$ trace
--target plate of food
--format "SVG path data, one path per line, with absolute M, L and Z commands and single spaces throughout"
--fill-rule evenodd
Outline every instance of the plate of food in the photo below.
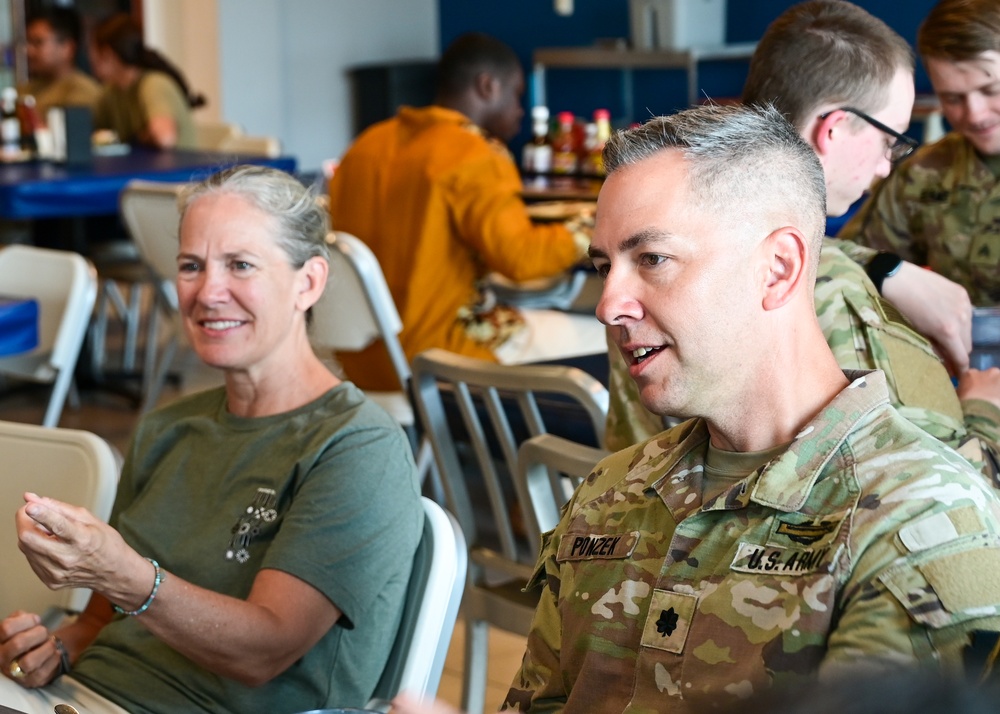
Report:
M 597 205 L 591 201 L 550 201 L 531 204 L 527 205 L 528 214 L 535 221 L 564 221 L 575 217 L 592 215 Z

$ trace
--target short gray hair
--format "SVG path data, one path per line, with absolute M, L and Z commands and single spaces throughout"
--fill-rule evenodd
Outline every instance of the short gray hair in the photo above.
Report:
M 199 182 L 187 186 L 178 199 L 182 222 L 187 211 L 195 201 L 207 195 L 234 194 L 244 198 L 252 205 L 274 218 L 278 226 L 278 234 L 275 238 L 286 254 L 292 267 L 298 270 L 312 257 L 320 257 L 329 262 L 331 251 L 325 239 L 330 228 L 327 210 L 318 202 L 315 194 L 290 174 L 270 167 L 250 165 L 238 165 L 218 172 Z
M 794 221 L 794 226 L 803 232 L 813 248 L 813 272 L 817 262 L 826 222 L 826 189 L 824 172 L 816 154 L 779 111 L 769 104 L 759 106 L 729 105 L 707 105 L 686 110 L 670 116 L 657 117 L 637 127 L 614 134 L 604 148 L 604 165 L 609 176 L 624 167 L 636 164 L 665 150 L 678 150 L 689 165 L 688 180 L 690 193 L 700 199 L 706 212 L 744 223 L 749 215 L 762 219 L 775 214 Z

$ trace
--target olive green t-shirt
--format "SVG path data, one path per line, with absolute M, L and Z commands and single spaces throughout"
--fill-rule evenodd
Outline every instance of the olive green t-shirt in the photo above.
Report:
M 141 143 L 151 117 L 164 116 L 172 117 L 177 127 L 178 142 L 176 149 L 195 149 L 195 132 L 190 108 L 177 83 L 167 74 L 156 71 L 145 71 L 138 81 L 125 90 L 114 86 L 106 86 L 97 106 L 94 123 L 96 129 L 109 129 L 116 132 L 121 142 L 131 144 Z
M 721 493 L 738 481 L 746 477 L 786 451 L 790 444 L 781 444 L 762 451 L 746 452 L 738 452 L 722 450 L 709 443 L 704 469 L 702 492 L 702 500 L 707 501 Z
M 394 640 L 416 546 L 421 536 L 423 514 L 409 443 L 398 425 L 348 382 L 297 410 L 264 418 L 239 418 L 227 412 L 224 389 L 203 392 L 156 411 L 141 420 L 128 452 L 110 522 L 139 554 L 157 560 L 169 578 L 181 578 L 198 586 L 236 598 L 246 598 L 259 570 L 271 567 L 291 574 L 325 594 L 344 614 L 306 655 L 272 680 L 255 689 L 207 671 L 156 638 L 142 624 L 142 617 L 116 616 L 81 655 L 73 670 L 73 677 L 131 712 L 296 712 L 335 706 L 363 706 L 374 690 Z
M 19 96 L 31 95 L 35 98 L 37 111 L 41 120 L 46 121 L 47 111 L 53 107 L 82 106 L 93 110 L 102 94 L 102 87 L 95 79 L 78 70 L 74 70 L 65 76 L 55 80 L 32 79 L 27 83 L 18 87 Z

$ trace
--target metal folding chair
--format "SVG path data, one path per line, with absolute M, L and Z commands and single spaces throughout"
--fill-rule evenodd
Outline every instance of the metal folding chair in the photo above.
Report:
M 467 623 L 463 707 L 472 714 L 482 711 L 485 691 L 488 625 L 527 635 L 537 602 L 537 593 L 520 592 L 532 572 L 536 552 L 528 551 L 527 540 L 514 523 L 510 503 L 518 502 L 520 514 L 530 512 L 530 504 L 518 500 L 513 476 L 518 470 L 518 441 L 548 432 L 557 421 L 562 428 L 576 421 L 588 442 L 602 444 L 608 393 L 598 381 L 581 370 L 571 367 L 530 365 L 504 366 L 435 349 L 419 354 L 413 362 L 414 397 L 442 479 L 449 509 L 458 517 L 469 546 L 469 574 L 462 608 Z M 485 492 L 476 507 L 470 493 L 472 484 L 481 484 Z

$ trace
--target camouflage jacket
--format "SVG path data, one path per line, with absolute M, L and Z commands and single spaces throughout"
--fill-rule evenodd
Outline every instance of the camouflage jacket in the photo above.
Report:
M 694 419 L 602 461 L 576 492 L 556 529 L 546 535 L 532 584 L 543 587 L 522 664 L 504 706 L 531 712 L 698 712 L 700 697 L 715 700 L 746 696 L 760 688 L 814 675 L 833 676 L 856 664 L 892 666 L 927 665 L 957 672 L 971 631 L 1000 632 L 1000 579 L 981 576 L 1000 569 L 1000 501 L 973 469 L 954 452 L 901 418 L 889 405 L 881 373 L 846 373 L 854 381 L 807 425 L 784 454 L 703 504 L 701 486 L 709 435 L 704 421 Z
M 907 419 L 958 451 L 995 483 L 1000 452 L 1000 408 L 983 400 L 960 400 L 941 361 L 927 340 L 916 332 L 893 306 L 878 294 L 864 270 L 837 248 L 839 242 L 828 239 L 822 249 L 815 292 L 815 306 L 823 333 L 841 369 L 881 369 L 885 374 L 890 402 Z M 639 400 L 638 392 L 615 348 L 610 353 L 610 401 L 606 432 L 606 446 L 611 450 L 618 450 L 649 438 L 664 428 L 662 420 L 645 409 Z
M 924 265 L 964 286 L 976 306 L 1000 305 L 1000 183 L 973 148 L 960 134 L 951 133 L 936 143 L 923 147 L 874 188 L 871 196 L 840 232 L 840 236 L 880 250 L 891 251 L 918 265 Z

